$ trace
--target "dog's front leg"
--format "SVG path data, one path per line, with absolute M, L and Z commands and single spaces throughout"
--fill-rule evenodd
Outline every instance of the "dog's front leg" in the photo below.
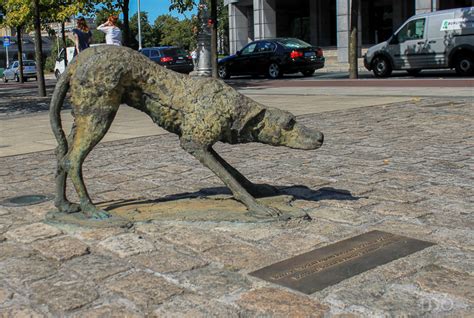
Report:
M 237 180 L 232 173 L 228 171 L 220 161 L 214 154 L 215 153 L 209 145 L 202 145 L 193 141 L 189 141 L 181 138 L 181 144 L 182 148 L 195 157 L 205 166 L 215 173 L 233 193 L 235 199 L 236 199 L 244 204 L 252 215 L 260 217 L 269 217 L 267 216 L 277 217 L 281 215 L 281 212 L 273 208 L 259 204 L 255 199 Z
M 273 196 L 278 194 L 278 190 L 274 187 L 270 185 L 264 184 L 255 184 L 250 181 L 236 169 L 222 158 L 212 147 L 208 150 L 222 165 L 252 196 L 257 197 Z

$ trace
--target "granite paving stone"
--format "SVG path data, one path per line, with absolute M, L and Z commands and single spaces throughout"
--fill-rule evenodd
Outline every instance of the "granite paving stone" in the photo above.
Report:
M 80 280 L 69 272 L 69 274 L 65 275 L 60 274 L 31 284 L 31 297 L 34 302 L 42 305 L 46 305 L 58 315 L 64 315 L 65 313 L 84 306 L 92 302 L 98 298 L 99 294 L 93 283 L 84 280 Z
M 78 257 L 62 264 L 62 268 L 67 268 L 77 273 L 83 277 L 83 278 L 98 282 L 99 282 L 111 276 L 124 272 L 128 271 L 131 267 L 128 263 L 120 259 L 113 258 L 106 256 L 90 254 L 80 257 Z
M 469 274 L 455 271 L 434 265 L 425 267 L 415 275 L 415 283 L 422 289 L 427 292 L 434 291 L 464 298 L 468 301 L 474 303 L 474 276 Z
M 59 237 L 51 239 L 34 242 L 32 245 L 33 248 L 41 253 L 45 257 L 53 259 L 57 261 L 63 261 L 71 259 L 75 257 L 81 256 L 89 253 L 89 246 L 86 244 L 78 240 L 68 236 L 64 237 Z
M 153 317 L 182 318 L 217 318 L 221 317 L 232 318 L 237 318 L 242 317 L 238 309 L 234 306 L 221 302 L 210 300 L 206 297 L 195 294 L 188 294 L 176 297 L 160 306 L 158 309 L 153 312 Z
M 93 306 L 92 308 L 88 308 L 81 310 L 79 310 L 71 314 L 70 317 L 79 318 L 87 317 L 88 318 L 120 317 L 135 318 L 140 318 L 145 316 L 141 311 L 127 308 L 127 306 L 123 304 L 107 304 L 103 305 Z
M 474 310 L 473 279 L 474 245 L 472 200 L 474 173 L 474 110 L 471 99 L 453 98 L 420 98 L 385 105 L 304 115 L 297 118 L 310 127 L 316 127 L 325 133 L 325 145 L 316 151 L 301 151 L 252 143 L 235 145 L 215 144 L 216 151 L 254 182 L 276 186 L 281 194 L 294 196 L 290 206 L 307 212 L 313 219 L 269 222 L 158 220 L 135 223 L 132 228 L 88 228 L 75 225 L 50 225 L 43 223 L 45 214 L 54 209 L 52 201 L 26 207 L 8 207 L 0 205 L 0 317 L 292 317 L 469 317 Z M 84 163 L 84 176 L 93 200 L 104 206 L 119 202 L 152 200 L 156 203 L 181 197 L 189 198 L 218 196 L 223 200 L 231 200 L 228 189 L 212 173 L 179 147 L 179 139 L 174 135 L 160 135 L 99 143 Z M 248 275 L 252 271 L 281 260 L 376 229 L 432 242 L 436 245 L 352 277 L 308 296 Z M 54 195 L 55 156 L 52 150 L 0 158 L 0 201 L 13 196 L 31 193 Z M 73 202 L 78 199 L 69 181 L 67 193 Z
M 222 269 L 217 266 L 210 265 L 206 267 L 190 271 L 175 275 L 175 279 L 183 285 L 186 286 L 191 290 L 199 293 L 209 299 L 217 299 L 238 293 L 248 289 L 252 287 L 252 284 L 247 276 L 234 271 Z
M 34 223 L 13 229 L 7 232 L 4 236 L 8 238 L 6 239 L 17 241 L 23 243 L 30 243 L 34 241 L 48 238 L 56 236 L 62 233 L 60 230 L 52 226 L 42 223 Z
M 172 246 L 168 246 L 161 244 L 155 244 L 156 250 L 152 253 L 141 254 L 132 256 L 128 259 L 130 263 L 143 266 L 144 267 L 155 272 L 163 273 L 180 272 L 191 270 L 206 266 L 209 262 L 205 260 L 195 253 L 184 251 L 179 251 Z
M 142 271 L 136 271 L 119 277 L 115 277 L 107 282 L 106 285 L 109 290 L 129 300 L 136 304 L 146 312 L 152 312 L 155 307 L 172 297 L 183 293 L 184 289 L 168 281 L 161 277 L 155 276 L 154 274 Z
M 329 307 L 318 302 L 306 296 L 300 295 L 279 289 L 271 288 L 260 288 L 242 294 L 237 301 L 237 303 L 242 310 L 241 317 L 323 317 L 327 314 Z
M 118 255 L 118 256 L 122 258 L 142 253 L 147 253 L 153 251 L 155 248 L 151 242 L 147 240 L 143 237 L 137 234 L 133 233 L 126 233 L 115 236 L 110 237 L 98 243 L 98 247 L 100 248 Z

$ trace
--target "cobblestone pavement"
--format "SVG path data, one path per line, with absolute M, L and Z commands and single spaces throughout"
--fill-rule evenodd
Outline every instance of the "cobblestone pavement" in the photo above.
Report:
M 31 317 L 54 316 L 83 317 L 139 317 L 143 316 L 176 317 L 334 317 L 460 317 L 472 315 L 474 304 L 474 278 L 473 189 L 474 109 L 471 100 L 420 99 L 410 102 L 306 115 L 300 119 L 307 125 L 321 129 L 326 135 L 324 147 L 315 151 L 300 151 L 254 144 L 233 146 L 217 144 L 217 150 L 253 181 L 278 186 L 282 193 L 295 195 L 293 205 L 305 210 L 314 220 L 261 223 L 169 221 L 138 223 L 132 228 L 87 229 L 69 226 L 55 227 L 42 223 L 46 213 L 54 208 L 51 202 L 25 207 L 0 207 L 0 317 Z M 226 193 L 220 181 L 180 148 L 175 135 L 163 135 L 103 143 L 92 152 L 85 164 L 85 178 L 95 202 L 121 199 L 154 199 L 185 193 Z M 248 273 L 277 261 L 369 231 L 373 228 L 437 243 L 427 249 L 378 267 L 308 296 L 252 277 Z M 0 199 L 31 193 L 52 195 L 55 160 L 52 151 L 0 158 Z

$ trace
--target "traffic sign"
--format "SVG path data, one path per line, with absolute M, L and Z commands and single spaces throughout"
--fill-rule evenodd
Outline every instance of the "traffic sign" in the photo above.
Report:
M 6 47 L 10 46 L 11 42 L 10 41 L 10 36 L 4 36 L 3 39 L 3 46 Z

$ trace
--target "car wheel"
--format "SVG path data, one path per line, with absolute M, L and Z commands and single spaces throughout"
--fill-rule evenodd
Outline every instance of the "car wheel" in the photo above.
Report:
M 3 81 L 4 83 L 8 83 L 8 80 L 4 74 L 3 76 Z
M 379 56 L 374 59 L 373 64 L 373 72 L 376 77 L 380 78 L 389 77 L 392 72 L 392 68 L 388 59 L 382 56 Z
M 20 80 L 19 76 L 17 75 L 19 74 L 15 74 L 15 78 L 14 78 L 16 82 L 19 82 Z
M 230 73 L 226 65 L 220 65 L 218 68 L 218 73 L 219 77 L 223 79 L 227 79 L 230 78 Z
M 279 65 L 276 63 L 272 63 L 268 66 L 268 70 L 267 73 L 268 77 L 272 79 L 276 79 L 282 76 Z
M 412 70 L 407 70 L 407 73 L 411 76 L 415 76 L 419 75 L 419 74 L 421 71 L 421 69 L 410 69 Z
M 456 60 L 455 65 L 455 69 L 457 74 L 461 76 L 469 76 L 473 74 L 474 72 L 474 60 L 471 56 L 465 55 L 460 55 Z
M 61 74 L 58 69 L 57 71 L 56 69 L 55 74 L 55 78 L 58 79 L 60 79 L 58 78 L 62 75 Z
M 313 69 L 311 70 L 307 70 L 300 72 L 302 73 L 304 77 L 308 77 L 314 74 L 315 70 Z

